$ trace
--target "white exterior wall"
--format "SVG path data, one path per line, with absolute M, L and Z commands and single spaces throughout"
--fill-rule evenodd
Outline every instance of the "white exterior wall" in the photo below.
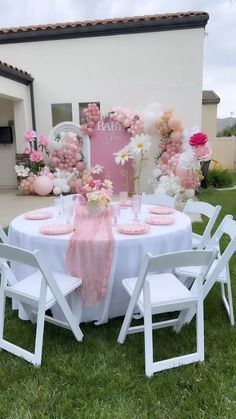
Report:
M 0 54 L 1 60 L 18 67 L 22 68 L 34 77 L 34 88 L 37 131 L 41 134 L 49 134 L 52 128 L 51 115 L 51 103 L 72 103 L 73 115 L 73 122 L 79 123 L 78 102 L 100 101 L 102 114 L 107 113 L 114 106 L 118 105 L 142 111 L 147 105 L 153 102 L 158 102 L 175 111 L 176 116 L 180 117 L 184 126 L 189 127 L 201 124 L 202 78 L 202 61 L 204 30 L 200 29 L 177 30 L 147 33 L 72 39 L 40 42 L 34 42 L 0 45 Z M 157 149 L 154 143 L 151 156 L 143 174 L 141 189 L 148 190 L 147 182 L 154 164 L 153 157 L 156 153 Z

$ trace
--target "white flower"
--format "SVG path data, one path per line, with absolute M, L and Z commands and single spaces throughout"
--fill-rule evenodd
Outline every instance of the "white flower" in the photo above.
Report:
M 27 166 L 26 168 L 22 165 L 15 165 L 15 170 L 18 177 L 27 177 L 29 174 L 30 170 Z
M 93 166 L 90 170 L 92 174 L 100 174 L 102 171 L 104 167 L 104 166 L 99 165 L 101 164 L 97 164 Z
M 163 173 L 160 168 L 156 167 L 157 168 L 153 169 L 152 174 L 154 178 L 157 178 L 161 176 L 162 174 L 163 176 Z
M 151 145 L 150 136 L 142 133 L 143 134 L 138 134 L 135 136 L 131 138 L 130 145 L 130 149 L 132 153 L 132 154 L 136 155 L 142 152 L 147 152 L 149 149 Z
M 194 169 L 196 168 L 197 160 L 194 156 L 192 152 L 190 151 L 186 151 L 182 153 L 181 153 L 179 157 L 179 165 L 184 169 Z
M 118 164 L 124 165 L 129 159 L 130 158 L 128 148 L 126 147 L 122 149 L 116 153 L 113 154 L 117 157 L 115 157 L 115 162 Z

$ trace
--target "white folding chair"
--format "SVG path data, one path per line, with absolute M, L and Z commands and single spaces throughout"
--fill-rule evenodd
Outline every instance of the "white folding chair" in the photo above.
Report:
M 51 323 L 71 330 L 78 341 L 82 341 L 83 335 L 78 323 L 75 318 L 65 298 L 70 293 L 81 285 L 81 279 L 63 273 L 55 272 L 51 272 L 47 267 L 44 261 L 43 254 L 38 250 L 31 252 L 12 246 L 4 244 L 0 244 L 0 256 L 2 268 L 2 272 L 0 294 L 0 348 L 10 352 L 22 358 L 36 366 L 41 366 L 44 328 L 45 319 Z M 29 317 L 33 322 L 37 321 L 35 344 L 34 352 L 30 352 L 4 339 L 4 330 L 5 308 L 6 296 L 15 299 L 21 302 Z M 16 278 L 9 283 L 8 274 L 9 266 L 7 262 L 11 261 L 22 263 L 36 269 L 34 273 L 19 281 Z M 65 322 L 58 320 L 45 314 L 46 310 L 50 309 L 57 301 L 65 317 Z
M 127 278 L 123 280 L 123 286 L 131 298 L 120 332 L 118 338 L 118 343 L 124 343 L 127 334 L 130 334 L 144 331 L 145 347 L 145 369 L 146 375 L 150 377 L 156 372 L 190 363 L 204 360 L 204 322 L 202 292 L 202 283 L 215 257 L 215 251 L 192 251 L 194 250 L 167 254 L 158 256 L 145 255 L 138 277 L 134 278 Z M 197 345 L 197 350 L 193 353 L 156 362 L 153 359 L 153 329 L 174 326 L 178 323 L 179 318 L 152 323 L 152 315 L 157 314 L 185 310 L 194 307 L 197 313 L 196 329 Z M 194 263 L 202 268 L 200 273 L 196 279 L 197 288 L 194 294 L 184 286 L 173 273 L 168 273 L 152 274 L 157 271 L 170 270 L 186 262 L 190 265 Z M 136 305 L 144 318 L 144 325 L 131 327 L 130 326 Z
M 184 207 L 183 212 L 187 214 L 195 213 L 206 216 L 209 219 L 204 231 L 203 235 L 198 234 L 196 233 L 192 233 L 192 245 L 193 249 L 203 249 L 211 237 L 211 232 L 217 218 L 221 209 L 221 205 L 214 206 L 208 203 L 199 201 L 195 201 L 191 199 L 189 199 Z
M 234 325 L 234 312 L 233 307 L 231 283 L 229 267 L 229 262 L 236 249 L 236 221 L 233 220 L 231 215 L 226 215 L 215 232 L 211 239 L 206 246 L 206 250 L 210 250 L 217 245 L 218 249 L 218 255 L 206 277 L 206 279 L 203 285 L 203 298 L 205 299 L 215 283 L 218 282 L 221 284 L 221 294 L 224 305 L 231 324 Z M 199 270 L 195 265 L 186 267 L 186 263 L 183 266 L 175 270 L 176 274 L 182 279 L 188 279 L 195 278 Z M 225 234 L 229 236 L 230 240 L 223 253 L 221 254 L 219 246 L 221 238 Z M 194 314 L 194 311 L 189 311 L 187 315 L 183 313 L 182 316 L 182 324 L 191 320 Z M 227 291 L 227 295 L 226 297 L 225 286 Z
M 7 235 L 1 226 L 0 227 L 0 239 L 3 243 L 7 243 L 8 241 L 8 237 Z
M 178 196 L 176 195 L 173 197 L 169 195 L 160 193 L 147 194 L 143 193 L 142 196 L 142 202 L 143 204 L 156 205 L 161 205 L 175 208 L 177 202 Z

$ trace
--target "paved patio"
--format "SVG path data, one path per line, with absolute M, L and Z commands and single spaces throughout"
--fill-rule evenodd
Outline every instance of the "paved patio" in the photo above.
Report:
M 0 225 L 4 227 L 8 226 L 10 221 L 15 217 L 20 214 L 34 209 L 47 207 L 54 205 L 54 196 L 41 197 L 37 195 L 38 196 L 28 196 L 20 195 L 18 189 L 6 189 L 2 188 L 0 191 Z

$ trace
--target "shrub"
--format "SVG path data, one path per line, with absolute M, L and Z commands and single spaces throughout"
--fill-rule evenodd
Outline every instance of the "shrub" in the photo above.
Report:
M 231 173 L 227 170 L 222 170 L 212 169 L 214 170 L 209 170 L 207 175 L 205 178 L 205 182 L 207 187 L 214 187 L 218 188 L 229 187 L 233 185 L 233 179 Z

